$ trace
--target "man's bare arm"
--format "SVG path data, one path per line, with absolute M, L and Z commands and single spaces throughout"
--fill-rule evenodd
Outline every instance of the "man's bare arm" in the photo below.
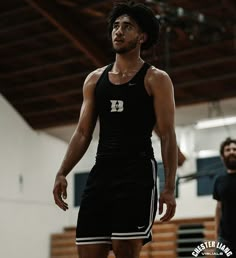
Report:
M 91 141 L 93 133 L 97 118 L 95 107 L 94 94 L 94 88 L 95 88 L 93 75 L 90 75 L 85 81 L 83 89 L 83 103 L 81 109 L 79 121 L 77 126 L 68 146 L 66 154 L 59 170 L 58 174 L 66 176 L 77 163 L 83 156 L 87 149 Z
M 186 159 L 185 155 L 181 152 L 180 148 L 177 146 L 177 154 L 178 166 L 182 166 Z M 158 135 L 160 135 L 158 127 L 158 125 L 155 125 L 154 129 L 153 130 L 156 134 L 159 138 L 160 136 Z
M 79 121 L 75 131 L 70 141 L 69 145 L 62 163 L 56 176 L 53 192 L 55 202 L 58 206 L 64 210 L 68 210 L 68 204 L 62 200 L 67 198 L 67 190 L 66 192 L 67 184 L 66 177 L 70 172 L 74 166 L 78 163 L 85 153 L 91 141 L 93 132 L 96 124 L 97 118 L 97 114 L 95 105 L 94 94 L 95 86 L 98 79 L 101 73 L 102 68 L 92 73 L 86 78 L 83 88 L 83 103 L 81 109 Z
M 159 203 L 159 213 L 161 214 L 163 211 L 163 206 L 164 202 L 167 206 L 166 214 L 160 219 L 163 221 L 167 221 L 171 219 L 175 214 L 176 204 L 174 195 L 175 185 L 175 181 L 177 165 L 177 147 L 175 131 L 175 104 L 174 99 L 173 86 L 171 81 L 169 77 L 166 73 L 155 68 L 150 68 L 146 77 L 147 79 L 147 89 L 149 93 L 153 96 L 154 100 L 154 105 L 156 116 L 156 123 L 158 126 L 158 131 L 161 143 L 161 150 L 164 168 L 165 170 L 165 184 L 164 189 L 160 196 Z

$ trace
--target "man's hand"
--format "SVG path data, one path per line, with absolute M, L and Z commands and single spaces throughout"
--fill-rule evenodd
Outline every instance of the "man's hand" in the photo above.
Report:
M 66 176 L 58 175 L 57 174 L 55 181 L 53 192 L 55 202 L 62 210 L 66 211 L 68 208 L 68 204 L 62 200 L 67 198 L 67 181 L 65 177 Z
M 163 204 L 166 204 L 166 211 L 164 215 L 159 219 L 163 222 L 167 222 L 168 221 L 174 216 L 176 208 L 176 202 L 175 200 L 174 193 L 167 190 L 165 190 L 160 194 L 159 203 L 159 214 L 162 214 L 163 210 Z

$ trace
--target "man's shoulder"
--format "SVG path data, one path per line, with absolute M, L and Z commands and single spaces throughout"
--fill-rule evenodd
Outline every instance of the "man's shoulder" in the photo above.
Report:
M 148 84 L 161 85 L 165 85 L 165 84 L 170 82 L 171 81 L 169 75 L 165 71 L 158 68 L 152 65 L 151 65 L 147 71 L 145 78 L 145 82 Z
M 95 70 L 89 73 L 86 79 L 85 80 L 86 85 L 87 83 L 96 84 L 99 79 L 101 76 L 103 72 L 104 72 L 108 65 L 105 66 L 100 68 L 98 68 Z
M 98 68 L 92 72 L 93 76 L 97 77 L 99 79 L 103 72 L 104 72 L 108 65 Z
M 149 92 L 153 92 L 151 93 L 152 95 L 154 91 L 155 92 L 159 94 L 165 94 L 168 90 L 170 93 L 173 89 L 173 86 L 170 78 L 168 74 L 164 71 L 155 67 L 156 66 L 150 66 L 150 67 L 147 72 L 145 78 L 145 84 L 149 90 Z
M 165 77 L 169 77 L 169 75 L 165 71 L 158 68 L 152 65 L 151 65 L 148 70 L 147 72 L 147 76 L 148 78 L 150 77 L 154 77 L 158 79 L 164 78 Z

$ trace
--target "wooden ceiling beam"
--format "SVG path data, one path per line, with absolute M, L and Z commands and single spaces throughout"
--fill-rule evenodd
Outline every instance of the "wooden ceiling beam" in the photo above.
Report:
M 226 92 L 226 90 L 223 96 L 222 93 L 222 92 L 217 93 L 211 96 L 207 95 L 199 95 L 201 94 L 196 95 L 196 94 L 191 98 L 192 97 L 177 98 L 176 101 L 176 106 L 179 107 L 183 106 L 196 104 L 199 103 L 203 103 L 220 100 L 231 98 L 235 96 L 236 96 L 236 91 L 234 88 L 233 90 Z
M 95 8 L 105 3 L 107 4 L 109 2 L 106 0 L 91 0 L 88 2 L 83 4 L 79 3 L 78 8 L 79 6 L 80 10 L 86 8 L 91 8 L 89 9 L 94 8 Z M 112 1 L 111 2 L 112 4 Z
M 234 15 L 234 19 L 235 21 L 236 11 L 236 6 L 235 1 L 227 0 L 222 0 L 222 4 L 227 10 L 227 11 L 233 15 Z
M 97 19 L 98 17 L 100 21 L 102 17 L 103 20 L 105 18 L 105 14 L 101 11 L 96 10 L 89 8 L 84 9 L 79 11 L 82 12 L 84 14 L 86 14 L 93 17 L 93 18 L 99 20 Z
M 72 96 L 76 97 L 76 95 L 78 95 L 82 96 L 82 87 L 79 87 L 78 85 L 78 89 L 70 90 L 66 89 L 62 91 L 63 90 L 52 92 L 54 93 L 41 92 L 41 94 L 33 97 L 28 97 L 20 96 L 10 97 L 10 101 L 13 105 L 17 105 L 17 106 L 26 104 L 35 103 L 47 100 L 54 100 L 60 98 L 69 97 L 67 96 Z
M 55 127 L 62 126 L 64 126 L 74 124 L 78 122 L 79 114 L 79 112 L 66 112 L 68 113 L 63 113 L 56 117 L 57 118 L 52 119 L 51 116 L 45 116 L 45 115 L 41 117 L 40 116 L 38 117 L 28 119 L 27 121 L 33 128 L 37 130 Z
M 217 54 L 221 49 L 223 55 L 223 51 L 224 53 L 227 48 L 227 52 L 229 53 L 229 50 L 233 50 L 230 52 L 233 54 L 235 53 L 235 49 L 234 45 L 235 40 L 233 39 L 229 39 L 218 42 L 209 44 L 208 44 L 198 47 L 197 46 L 195 47 L 188 48 L 184 50 L 174 52 L 172 50 L 170 54 L 171 61 L 170 61 L 172 64 L 172 60 L 178 59 L 176 60 L 181 60 L 187 56 L 191 56 L 200 55 L 204 52 L 214 52 L 214 50 Z M 152 59 L 149 61 L 154 62 L 160 61 L 162 62 L 166 57 L 165 58 L 165 53 L 161 54 L 155 56 L 157 57 L 150 56 L 147 58 Z M 159 46 L 157 46 L 158 51 L 159 50 Z
M 2 28 L 0 31 L 0 34 L 3 34 L 15 31 L 15 30 L 22 29 L 29 27 L 32 27 L 39 24 L 45 23 L 48 21 L 44 18 L 37 18 L 37 19 L 32 21 L 19 24 L 12 26 L 5 26 L 3 30 Z
M 234 50 L 234 39 L 228 39 L 226 40 L 210 44 L 208 44 L 198 47 L 194 47 L 179 51 L 173 52 L 172 50 L 171 55 L 171 59 L 180 59 L 188 55 L 195 55 L 198 53 L 205 52 L 203 51 L 208 51 L 212 50 L 212 51 L 216 50 L 217 51 L 221 48 L 223 52 L 224 51 L 226 46 L 228 49 L 232 47 L 233 52 Z M 164 55 L 165 54 L 163 54 L 159 56 L 159 59 L 161 59 L 165 58 Z
M 174 73 L 182 72 L 195 69 L 200 70 L 198 69 L 207 68 L 207 70 L 210 66 L 224 64 L 230 62 L 236 62 L 236 56 L 234 55 L 232 56 L 228 56 L 220 58 L 213 59 L 209 61 L 199 62 L 193 63 L 195 64 L 190 64 L 177 67 L 170 69 L 170 75 L 171 73 L 173 77 L 176 74 Z
M 0 19 L 5 18 L 9 17 L 7 16 L 11 16 L 20 15 L 18 14 L 25 11 L 29 11 L 33 9 L 29 6 L 25 6 L 23 7 L 18 8 L 2 13 L 0 13 Z
M 37 33 L 39 34 L 26 38 L 28 37 L 24 37 L 24 39 L 16 40 L 13 41 L 8 43 L 0 44 L 0 50 L 6 48 L 14 47 L 20 44 L 30 43 L 30 41 L 38 40 L 39 39 L 43 37 L 53 37 L 61 34 L 60 33 L 59 31 L 52 30 L 54 31 L 50 31 L 45 33 L 46 32 L 41 33 Z
M 73 8 L 77 6 L 79 4 L 77 2 L 70 0 L 55 0 L 58 2 L 62 4 Z
M 79 24 L 80 23 L 73 22 L 65 16 L 59 5 L 52 5 L 51 1 L 41 0 L 24 0 L 29 4 L 36 10 L 40 13 L 45 17 L 65 35 L 78 49 L 88 57 L 95 66 L 99 67 L 104 65 L 107 63 L 107 59 L 104 55 L 100 48 L 98 48 L 96 44 L 89 38 L 89 34 L 82 32 L 82 26 L 80 26 L 80 29 L 75 28 L 75 24 Z
M 230 79 L 236 79 L 236 72 L 232 73 L 216 76 L 209 77 L 202 79 L 191 81 L 186 82 L 182 83 L 178 83 L 174 84 L 174 85 L 177 91 L 178 88 L 187 88 L 197 86 L 199 86 L 203 84 L 207 83 L 209 84 L 213 82 L 222 81 Z
M 21 85 L 11 86 L 6 84 L 2 86 L 1 87 L 1 91 L 6 94 L 16 93 L 23 92 L 28 89 L 34 89 L 43 87 L 47 87 L 50 85 L 67 82 L 71 80 L 75 80 L 82 79 L 91 71 L 85 71 L 85 72 L 70 74 L 71 75 L 61 76 L 62 77 L 57 76 L 57 77 L 52 79 L 44 80 L 37 82 Z
M 171 53 L 171 58 L 173 59 L 178 58 L 182 58 L 183 56 L 190 55 L 194 55 L 199 52 L 209 51 L 210 50 L 217 50 L 221 48 L 224 49 L 221 51 L 224 51 L 225 47 L 225 45 L 232 47 L 232 50 L 234 50 L 234 39 L 227 39 L 222 41 L 210 44 L 207 44 L 203 46 L 190 48 L 182 51 L 174 52 Z
M 28 112 L 21 112 L 24 118 L 29 119 L 42 116 L 47 116 L 52 115 L 57 113 L 70 111 L 73 112 L 80 111 L 81 105 L 83 103 L 79 103 L 79 104 L 66 105 L 59 107 L 60 106 L 54 107 L 45 107 L 45 109 L 43 110 L 41 109 L 35 110 Z
M 0 63 L 4 65 L 4 64 L 8 64 L 10 63 L 19 61 L 21 59 L 32 59 L 40 57 L 43 55 L 58 52 L 60 52 L 72 46 L 71 43 L 68 43 L 57 46 L 49 47 L 50 48 L 45 48 L 41 50 L 31 53 L 18 53 L 20 54 L 13 57 L 8 58 L 4 60 L 0 60 Z
M 4 78 L 4 79 L 8 78 L 12 78 L 14 76 L 23 76 L 26 74 L 37 72 L 43 70 L 54 68 L 57 66 L 62 66 L 78 62 L 82 59 L 79 57 L 73 57 L 69 56 L 68 58 L 63 60 L 51 62 L 47 61 L 47 62 L 48 63 L 37 66 L 34 66 L 26 69 L 18 70 L 8 73 L 0 74 L 0 79 Z
M 0 13 L 4 15 L 6 14 L 7 15 L 8 13 L 25 7 L 27 5 L 22 1 L 11 0 L 9 1 L 1 1 L 1 6 Z

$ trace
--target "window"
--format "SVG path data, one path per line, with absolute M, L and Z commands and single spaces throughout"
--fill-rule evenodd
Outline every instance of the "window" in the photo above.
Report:
M 225 173 L 225 169 L 224 165 L 219 156 L 215 157 L 203 158 L 198 158 L 197 161 L 197 195 L 199 196 L 210 195 L 214 192 L 213 191 L 214 182 L 217 176 Z

